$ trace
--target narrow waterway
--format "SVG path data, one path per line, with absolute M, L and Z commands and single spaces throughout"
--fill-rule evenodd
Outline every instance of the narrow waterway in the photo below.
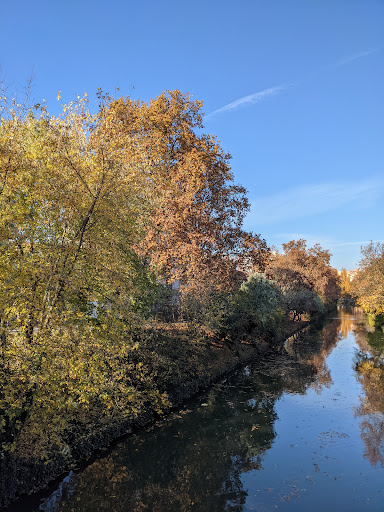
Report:
M 194 403 L 149 430 L 119 442 L 110 451 L 83 470 L 70 474 L 56 491 L 39 505 L 29 502 L 27 510 L 38 510 L 50 512 L 138 511 L 276 511 L 384 511 L 384 395 L 379 380 L 366 371 L 358 371 L 358 363 L 373 360 L 376 367 L 383 363 L 384 335 L 381 329 L 373 329 L 359 311 L 342 309 L 319 331 L 312 328 L 295 339 L 289 340 L 281 352 L 248 366 L 216 386 Z

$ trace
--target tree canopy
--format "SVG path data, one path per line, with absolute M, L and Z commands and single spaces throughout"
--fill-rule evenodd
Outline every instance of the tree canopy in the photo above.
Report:
M 129 147 L 136 153 L 146 174 L 151 200 L 145 235 L 137 247 L 138 251 L 154 267 L 170 280 L 181 279 L 185 290 L 200 286 L 208 280 L 212 287 L 214 279 L 218 287 L 230 287 L 238 268 L 246 264 L 258 268 L 264 267 L 269 250 L 265 241 L 259 236 L 244 231 L 242 227 L 243 219 L 249 208 L 246 190 L 241 186 L 234 183 L 229 163 L 230 155 L 224 152 L 215 137 L 202 134 L 201 102 L 192 100 L 178 91 L 164 93 L 149 103 L 135 102 L 128 98 L 106 98 L 103 108 L 101 129 L 124 151 L 123 158 L 131 158 Z
M 276 253 L 271 259 L 268 269 L 268 275 L 278 283 L 284 295 L 287 309 L 293 312 L 294 316 L 301 316 L 304 312 L 315 313 L 323 310 L 324 304 L 332 304 L 340 295 L 340 290 L 337 270 L 330 266 L 330 253 L 317 244 L 312 247 L 307 247 L 307 242 L 303 239 L 298 239 L 283 244 L 283 254 Z
M 375 316 L 384 315 L 384 244 L 371 242 L 371 243 L 362 248 L 362 258 L 359 267 L 359 271 L 353 280 L 351 286 L 351 293 L 356 299 L 358 305 L 364 309 L 364 311 Z

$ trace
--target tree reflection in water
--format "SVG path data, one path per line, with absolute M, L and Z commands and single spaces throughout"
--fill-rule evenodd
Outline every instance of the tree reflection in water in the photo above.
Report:
M 344 307 L 339 310 L 341 321 L 340 332 L 343 338 L 347 337 L 348 333 L 352 332 L 360 350 L 356 355 L 356 368 L 358 379 L 364 388 L 365 396 L 360 397 L 360 404 L 355 411 L 356 416 L 361 418 L 360 426 L 361 436 L 365 445 L 364 457 L 374 466 L 380 465 L 384 468 L 384 334 L 381 328 L 370 325 L 365 314 L 359 308 L 352 308 L 348 310 Z
M 271 447 L 275 437 L 274 423 L 276 419 L 275 403 L 283 393 L 304 393 L 309 386 L 314 386 L 318 389 L 332 381 L 324 360 L 336 344 L 340 321 L 334 319 L 321 331 L 312 329 L 290 341 L 280 353 L 274 353 L 240 371 L 235 375 L 211 389 L 198 405 L 191 405 L 191 410 L 183 410 L 155 426 L 151 430 L 120 442 L 102 459 L 97 460 L 72 478 L 69 483 L 42 505 L 40 510 L 51 511 L 92 511 L 96 510 L 133 511 L 187 511 L 195 509 L 202 511 L 242 511 L 247 497 L 247 491 L 243 486 L 241 475 L 249 471 L 261 469 L 265 452 Z
M 365 444 L 365 451 L 364 455 L 374 467 L 379 464 L 384 468 L 384 365 L 383 352 L 379 355 L 373 350 L 366 353 L 360 352 L 357 356 L 356 368 L 358 373 L 359 380 L 364 387 L 365 397 L 362 397 L 360 405 L 356 409 L 356 416 L 363 418 L 360 424 L 361 432 L 361 436 Z M 369 343 L 369 333 L 367 333 L 368 341 Z

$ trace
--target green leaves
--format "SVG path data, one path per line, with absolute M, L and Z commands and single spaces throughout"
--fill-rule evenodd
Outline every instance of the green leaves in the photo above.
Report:
M 228 321 L 229 329 L 233 334 L 238 336 L 248 331 L 253 330 L 260 334 L 268 335 L 272 335 L 281 316 L 281 294 L 279 289 L 275 282 L 268 280 L 264 274 L 255 272 L 250 275 L 247 280 L 241 286 L 238 292 L 232 297 L 230 307 L 231 311 Z

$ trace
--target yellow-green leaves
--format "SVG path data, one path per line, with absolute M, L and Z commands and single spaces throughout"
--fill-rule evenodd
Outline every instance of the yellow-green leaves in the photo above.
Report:
M 39 107 L 31 109 L 26 115 L 17 116 L 17 112 L 1 120 L 0 133 L 0 380 L 2 384 L 0 391 L 0 443 L 8 450 L 27 430 L 44 444 L 54 442 L 60 445 L 62 436 L 75 417 L 85 424 L 93 422 L 101 414 L 120 417 L 139 412 L 148 400 L 158 401 L 160 407 L 163 400 L 145 368 L 133 366 L 130 355 L 136 344 L 132 337 L 133 328 L 140 320 L 140 313 L 151 307 L 150 297 L 157 287 L 156 281 L 135 251 L 135 247 L 142 237 L 143 216 L 147 209 L 146 179 L 142 178 L 140 167 L 135 166 L 136 158 L 126 158 L 125 149 L 103 129 L 102 114 L 90 115 L 86 96 L 64 107 L 62 115 L 55 118 Z
M 351 283 L 351 293 L 357 300 L 358 305 L 364 309 L 364 311 L 375 316 L 384 315 L 384 244 L 372 242 L 362 249 L 362 259 L 359 271 Z

